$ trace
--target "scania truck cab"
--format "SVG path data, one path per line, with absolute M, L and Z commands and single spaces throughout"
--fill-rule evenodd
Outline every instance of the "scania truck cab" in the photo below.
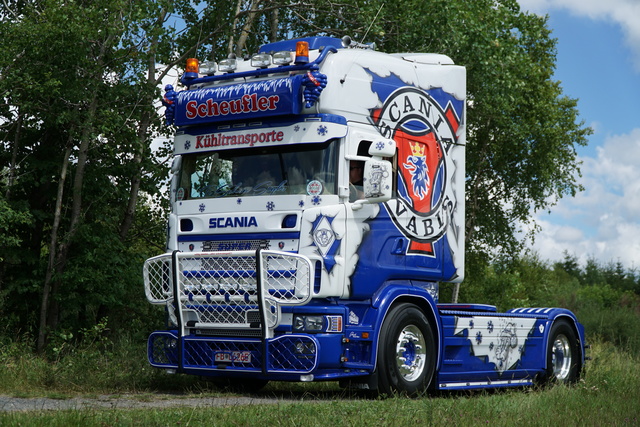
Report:
M 490 305 L 440 303 L 438 283 L 464 280 L 465 137 L 466 70 L 444 55 L 419 53 L 386 54 L 346 39 L 315 37 L 266 44 L 250 59 L 227 58 L 215 64 L 188 64 L 181 81 L 187 89 L 179 91 L 168 85 L 164 98 L 166 122 L 175 127 L 167 253 L 148 259 L 143 269 L 147 300 L 166 308 L 167 328 L 150 334 L 147 355 L 152 366 L 172 372 L 214 377 L 259 387 L 269 381 L 337 381 L 385 393 L 523 386 L 546 380 L 576 381 L 584 364 L 584 328 L 570 311 L 559 308 L 519 308 L 500 313 Z

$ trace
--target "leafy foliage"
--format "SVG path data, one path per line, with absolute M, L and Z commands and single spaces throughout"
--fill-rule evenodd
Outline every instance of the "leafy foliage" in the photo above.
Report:
M 0 269 L 0 285 L 5 295 L 0 311 L 17 330 L 75 329 L 96 323 L 100 317 L 143 304 L 139 266 L 152 247 L 130 238 L 129 230 L 122 227 L 128 213 L 125 209 L 132 201 L 135 177 L 144 175 L 143 188 L 151 194 L 159 192 L 160 178 L 166 171 L 153 156 L 149 147 L 151 131 L 159 122 L 152 103 L 157 85 L 144 84 L 144 67 L 152 57 L 147 51 L 133 55 L 144 21 L 138 21 L 140 9 L 129 1 L 102 1 L 96 2 L 44 0 L 17 4 L 5 3 L 0 20 L 0 36 L 5 41 L 0 59 L 0 89 L 4 103 L 0 106 L 1 140 L 0 163 L 4 164 L 2 186 L 7 211 L 1 217 L 15 226 L 0 233 L 13 247 L 13 257 L 4 257 Z M 162 242 L 162 220 L 155 215 L 148 224 L 141 224 L 144 235 L 155 229 L 157 238 Z M 43 291 L 52 298 L 44 300 Z
M 224 33 L 217 32 L 221 28 L 212 24 L 211 16 L 229 15 L 231 4 L 207 2 L 201 11 L 201 18 L 190 27 L 190 43 L 204 40 L 203 34 L 217 35 L 198 46 L 202 55 L 222 59 L 228 53 L 249 54 L 267 40 L 269 34 L 276 34 L 271 39 L 310 35 L 351 36 L 356 40 L 375 42 L 379 50 L 390 52 L 436 52 L 448 55 L 457 63 L 466 66 L 468 77 L 466 235 L 468 251 L 501 255 L 520 252 L 523 242 L 516 237 L 523 226 L 532 222 L 531 211 L 549 209 L 561 197 L 574 195 L 581 189 L 575 178 L 580 174 L 575 148 L 586 143 L 591 130 L 578 120 L 577 101 L 563 95 L 560 83 L 553 79 L 557 41 L 551 36 L 545 17 L 521 12 L 516 0 L 443 0 L 390 2 L 336 1 L 323 0 L 310 4 L 300 1 L 250 1 Z M 233 39 L 233 31 L 250 31 L 244 44 L 225 47 L 219 36 Z M 270 31 L 277 22 L 277 32 Z M 277 20 L 272 15 L 278 11 Z
M 356 41 L 374 41 L 380 51 L 429 51 L 447 54 L 468 70 L 467 225 L 467 282 L 460 299 L 494 303 L 502 307 L 517 305 L 559 305 L 586 311 L 587 307 L 624 307 L 625 313 L 637 310 L 638 281 L 635 272 L 625 272 L 622 266 L 580 268 L 569 259 L 563 266 L 550 267 L 536 258 L 514 259 L 503 255 L 517 253 L 521 242 L 515 237 L 519 224 L 530 222 L 530 210 L 548 209 L 558 198 L 579 192 L 575 147 L 585 143 L 590 130 L 577 121 L 576 101 L 563 95 L 559 82 L 553 80 L 555 44 L 543 17 L 520 12 L 516 0 L 409 0 L 401 2 L 359 1 L 222 0 L 217 2 L 176 0 L 69 0 L 19 0 L 0 3 L 0 95 L 0 313 L 9 332 L 34 336 L 50 333 L 53 341 L 63 336 L 85 337 L 77 332 L 108 318 L 111 331 L 129 325 L 142 332 L 150 328 L 149 305 L 143 300 L 140 267 L 144 259 L 163 250 L 166 202 L 161 193 L 167 173 L 165 151 L 151 151 L 151 136 L 166 132 L 155 111 L 159 84 L 167 68 L 189 56 L 221 60 L 229 54 L 248 55 L 266 41 L 309 35 L 352 36 Z

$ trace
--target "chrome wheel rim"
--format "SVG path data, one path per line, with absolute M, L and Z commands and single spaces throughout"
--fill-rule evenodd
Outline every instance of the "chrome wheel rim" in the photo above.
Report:
M 399 373 L 406 381 L 413 381 L 420 377 L 425 370 L 426 354 L 427 351 L 424 336 L 419 328 L 415 325 L 408 325 L 403 328 L 398 337 L 396 347 L 396 360 Z
M 568 378 L 571 366 L 572 357 L 569 339 L 564 334 L 560 334 L 554 339 L 551 357 L 551 361 L 555 378 L 559 380 L 564 380 Z

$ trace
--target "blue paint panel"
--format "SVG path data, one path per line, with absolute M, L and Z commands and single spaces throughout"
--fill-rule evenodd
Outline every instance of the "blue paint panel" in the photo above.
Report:
M 316 50 L 322 47 L 333 47 L 337 49 L 343 48 L 341 39 L 330 37 L 307 37 L 303 38 L 289 40 L 285 40 L 267 44 L 261 46 L 259 52 L 262 53 L 267 53 L 285 51 L 295 52 L 296 48 L 296 43 L 299 41 L 306 41 L 309 45 L 309 50 Z
M 416 255 L 406 254 L 406 247 L 411 252 L 418 254 L 418 249 L 411 249 L 409 241 L 398 229 L 391 220 L 386 209 L 381 208 L 378 216 L 373 220 L 369 221 L 370 231 L 364 238 L 358 251 L 359 261 L 352 278 L 352 298 L 357 299 L 368 298 L 377 291 L 383 282 L 393 279 L 411 279 L 427 281 L 441 281 L 449 279 L 455 272 L 450 250 L 446 238 L 432 243 L 433 256 Z M 398 247 L 404 249 L 399 252 Z
M 186 126 L 210 123 L 253 119 L 301 113 L 301 76 L 294 76 L 286 78 L 216 87 L 183 91 L 179 92 L 176 98 L 175 121 L 176 126 Z

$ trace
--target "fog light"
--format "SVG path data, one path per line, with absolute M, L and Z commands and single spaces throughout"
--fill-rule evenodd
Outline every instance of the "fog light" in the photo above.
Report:
M 271 63 L 271 55 L 263 53 L 261 54 L 256 54 L 251 57 L 251 66 L 253 67 L 264 68 L 268 67 Z
M 218 70 L 221 72 L 225 72 L 230 73 L 236 70 L 237 66 L 237 60 L 234 58 L 226 58 L 228 59 L 221 60 L 218 65 Z
M 280 51 L 274 53 L 272 59 L 274 64 L 279 65 L 287 65 L 293 62 L 292 53 L 288 51 Z
M 214 75 L 217 69 L 217 65 L 215 61 L 206 61 L 201 64 L 200 65 L 200 73 L 207 75 Z
M 315 354 L 316 350 L 315 345 L 313 342 L 308 342 L 300 341 L 295 343 L 295 352 L 296 354 L 305 355 L 311 355 Z

